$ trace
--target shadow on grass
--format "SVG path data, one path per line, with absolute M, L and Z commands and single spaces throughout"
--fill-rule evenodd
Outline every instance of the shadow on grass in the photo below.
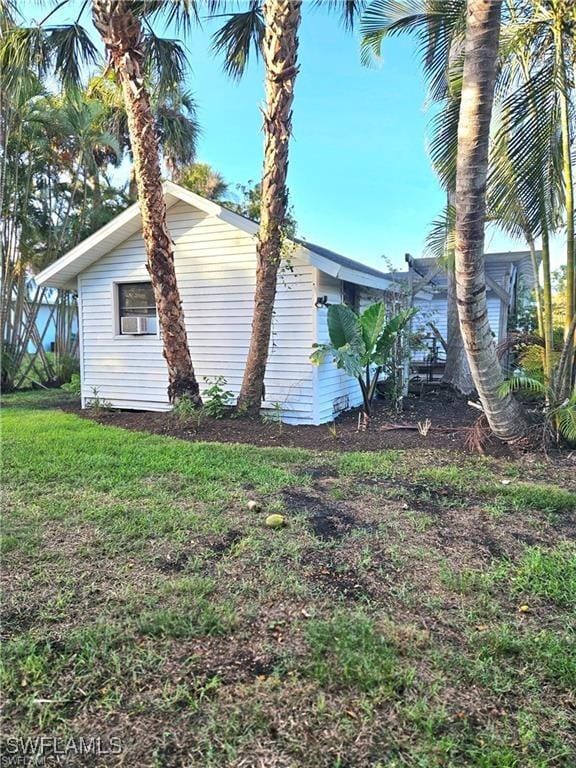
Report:
M 67 392 L 60 388 L 55 388 L 46 390 L 38 389 L 22 390 L 2 395 L 0 402 L 1 408 L 26 409 L 46 409 L 80 407 L 80 399 L 79 395 Z

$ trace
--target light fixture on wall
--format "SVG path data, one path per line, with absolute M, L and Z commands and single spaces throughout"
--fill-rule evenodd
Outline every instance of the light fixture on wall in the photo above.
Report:
M 329 306 L 328 297 L 327 295 L 323 295 L 325 296 L 320 296 L 316 298 L 315 305 L 316 308 L 327 307 Z

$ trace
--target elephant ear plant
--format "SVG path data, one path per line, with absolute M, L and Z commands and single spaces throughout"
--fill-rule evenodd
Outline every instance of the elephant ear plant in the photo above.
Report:
M 412 308 L 400 312 L 387 320 L 384 302 L 378 302 L 371 305 L 362 313 L 358 314 L 345 304 L 331 305 L 328 309 L 327 323 L 330 342 L 326 344 L 315 344 L 310 360 L 315 364 L 320 365 L 327 355 L 331 356 L 336 366 L 358 380 L 363 398 L 363 409 L 366 423 L 370 417 L 380 375 L 386 366 L 390 363 L 395 342 L 399 333 L 407 326 L 418 309 Z

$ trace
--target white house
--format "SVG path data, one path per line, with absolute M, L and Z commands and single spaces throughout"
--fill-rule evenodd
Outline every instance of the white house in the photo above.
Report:
M 162 411 L 171 409 L 167 397 L 168 380 L 144 250 L 139 207 L 136 203 L 42 272 L 37 278 L 39 285 L 72 288 L 78 292 L 82 406 L 96 393 L 117 408 Z M 239 392 L 250 339 L 255 281 L 257 224 L 168 181 L 165 186 L 169 228 L 175 244 L 175 268 L 182 301 L 192 359 L 201 385 L 206 377 L 224 376 L 232 392 Z M 318 424 L 332 420 L 338 412 L 361 403 L 358 384 L 328 361 L 316 368 L 308 361 L 314 343 L 327 340 L 326 303 L 353 302 L 360 307 L 385 296 L 394 283 L 384 273 L 302 240 L 295 240 L 289 259 L 292 269 L 283 269 L 279 281 L 269 360 L 266 376 L 264 410 L 280 406 L 286 423 Z
M 486 294 L 489 322 L 497 345 L 506 340 L 509 332 L 517 327 L 517 318 L 531 298 L 534 287 L 534 273 L 530 251 L 485 253 Z M 407 255 L 408 271 L 388 275 L 403 285 L 419 285 L 420 291 L 417 304 L 422 308 L 417 323 L 428 327 L 429 334 L 422 347 L 414 349 L 411 357 L 414 362 L 424 362 L 435 356 L 434 350 L 438 350 L 439 361 L 444 360 L 442 346 L 432 332 L 432 325 L 445 342 L 447 339 L 447 275 L 434 258 L 421 258 L 417 259 Z M 536 251 L 536 259 L 539 264 L 542 252 Z M 436 372 L 441 372 L 442 364 L 435 367 Z

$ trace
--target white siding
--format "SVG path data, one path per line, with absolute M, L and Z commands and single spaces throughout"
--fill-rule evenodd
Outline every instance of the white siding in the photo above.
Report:
M 327 357 L 323 363 L 319 366 L 317 376 L 317 404 L 316 419 L 317 423 L 324 423 L 332 420 L 341 409 L 356 407 L 362 403 L 361 391 L 357 381 L 335 366 L 331 358 Z M 326 274 L 318 271 L 316 290 L 318 296 L 327 296 L 329 303 L 333 304 L 342 302 L 342 281 Z M 317 343 L 328 343 L 327 308 L 323 307 L 316 310 L 317 330 Z M 359 310 L 365 309 L 369 304 L 384 298 L 384 292 L 358 286 L 359 296 Z
M 445 340 L 447 340 L 447 299 L 445 290 L 434 295 L 430 301 L 421 303 L 421 313 L 415 317 L 414 327 L 426 335 L 430 336 L 433 330 L 427 325 L 428 321 L 434 324 Z M 501 301 L 494 291 L 488 288 L 487 295 L 487 305 L 490 328 L 495 337 L 496 344 L 502 341 L 501 326 L 501 312 L 506 310 L 503 306 Z M 488 275 L 505 288 L 507 289 L 506 276 L 510 268 L 509 264 L 490 264 L 487 269 Z M 418 349 L 413 352 L 410 358 L 414 361 L 420 361 L 427 360 L 427 349 Z M 442 278 L 438 278 L 436 282 L 440 282 Z
M 255 241 L 250 235 L 185 203 L 178 203 L 168 210 L 169 229 L 175 242 L 175 265 L 185 316 L 191 354 L 199 382 L 204 387 L 204 377 L 225 376 L 228 389 L 238 394 L 250 340 L 256 260 Z M 100 396 L 119 408 L 168 411 L 167 390 L 167 372 L 160 337 L 118 336 L 115 313 L 115 281 L 146 280 L 145 255 L 141 234 L 135 234 L 79 276 L 79 290 L 82 309 L 83 365 L 83 399 L 92 397 L 95 386 Z M 313 269 L 296 254 L 293 258 L 294 272 L 283 273 L 279 281 L 272 340 L 265 384 L 266 392 L 264 409 L 280 402 L 286 422 L 309 423 L 313 420 L 313 371 L 308 359 L 314 334 Z

